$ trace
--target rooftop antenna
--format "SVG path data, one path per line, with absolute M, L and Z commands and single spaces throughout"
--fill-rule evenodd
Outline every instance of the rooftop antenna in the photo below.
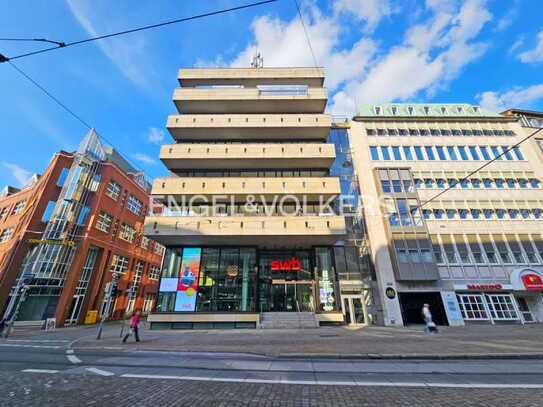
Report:
M 257 52 L 253 58 L 251 65 L 252 68 L 263 68 L 263 57 L 262 57 L 260 52 Z

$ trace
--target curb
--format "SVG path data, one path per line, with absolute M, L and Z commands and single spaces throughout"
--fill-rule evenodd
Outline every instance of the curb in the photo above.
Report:
M 75 347 L 74 349 L 79 351 L 106 350 L 141 351 L 145 352 L 192 353 L 229 354 L 249 354 L 257 356 L 263 356 L 281 359 L 313 359 L 358 360 L 465 360 L 543 360 L 543 353 L 478 353 L 456 354 L 379 354 L 350 354 L 346 353 L 342 354 L 335 354 L 329 353 L 325 354 L 315 353 L 279 353 L 237 352 L 229 350 L 217 351 L 205 351 L 201 350 L 195 351 L 191 350 L 169 349 L 150 347 L 141 347 L 135 348 L 128 346 L 111 346 L 101 346 Z

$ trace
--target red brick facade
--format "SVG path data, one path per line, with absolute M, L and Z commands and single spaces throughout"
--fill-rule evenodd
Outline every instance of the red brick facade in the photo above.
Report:
M 87 204 L 90 208 L 90 212 L 77 243 L 75 254 L 56 307 L 55 316 L 59 327 L 71 317 L 74 297 L 89 250 L 95 250 L 98 254 L 82 303 L 81 310 L 78 314 L 77 323 L 83 323 L 87 311 L 96 310 L 100 312 L 104 299 L 104 290 L 112 275 L 110 270 L 117 255 L 127 259 L 127 267 L 118 282 L 118 296 L 111 314 L 113 318 L 121 318 L 124 314 L 129 300 L 126 290 L 133 282 L 137 267 L 143 271 L 132 309 L 143 309 L 145 304 L 149 308 L 156 297 L 158 278 L 162 257 L 162 247 L 149 240 L 147 248 L 143 248 L 143 220 L 149 204 L 149 196 L 147 190 L 136 183 L 132 176 L 123 172 L 118 166 L 106 160 L 100 167 L 100 183 L 97 191 L 92 193 Z M 55 155 L 40 180 L 31 187 L 0 199 L 0 214 L 4 207 L 8 207 L 9 216 L 4 220 L 0 220 L 0 235 L 4 229 L 14 227 L 10 240 L 0 244 L 0 309 L 4 308 L 8 297 L 29 247 L 28 239 L 39 239 L 46 226 L 42 219 L 49 201 L 56 201 L 61 190 L 57 183 L 63 168 L 69 168 L 73 160 L 73 154 L 60 152 Z M 107 232 L 97 228 L 99 217 L 102 212 L 112 217 L 111 224 Z M 108 186 L 112 180 L 120 187 L 119 196 L 115 200 L 107 194 Z M 128 208 L 128 200 L 144 204 L 137 215 Z M 27 202 L 24 210 L 17 215 L 10 215 L 16 204 L 25 200 Z M 130 231 L 128 238 L 122 239 L 122 224 L 129 225 L 125 228 Z M 156 276 L 149 275 L 152 271 L 156 272 Z

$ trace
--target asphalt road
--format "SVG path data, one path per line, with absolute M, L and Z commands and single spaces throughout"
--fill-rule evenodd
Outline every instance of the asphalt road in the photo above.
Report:
M 414 360 L 341 360 L 326 358 L 290 359 L 251 354 L 170 352 L 144 351 L 124 348 L 121 344 L 107 349 L 77 349 L 77 337 L 61 334 L 35 337 L 16 337 L 0 341 L 0 394 L 4 395 L 2 405 L 15 406 L 128 405 L 207 405 L 268 405 L 272 406 L 355 405 L 399 405 L 428 406 L 492 405 L 539 406 L 543 397 L 543 360 L 450 360 L 446 361 Z

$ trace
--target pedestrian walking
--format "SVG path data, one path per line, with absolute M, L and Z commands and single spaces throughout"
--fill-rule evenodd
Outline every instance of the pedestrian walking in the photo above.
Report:
M 428 333 L 438 333 L 437 325 L 433 322 L 432 315 L 429 304 L 425 303 L 423 306 L 422 311 L 422 316 L 425 323 L 425 331 Z
M 137 309 L 131 318 L 130 323 L 130 328 L 129 332 L 125 335 L 122 341 L 125 344 L 128 338 L 131 334 L 134 334 L 135 340 L 136 342 L 140 342 L 139 333 L 139 325 L 141 317 L 141 312 Z

